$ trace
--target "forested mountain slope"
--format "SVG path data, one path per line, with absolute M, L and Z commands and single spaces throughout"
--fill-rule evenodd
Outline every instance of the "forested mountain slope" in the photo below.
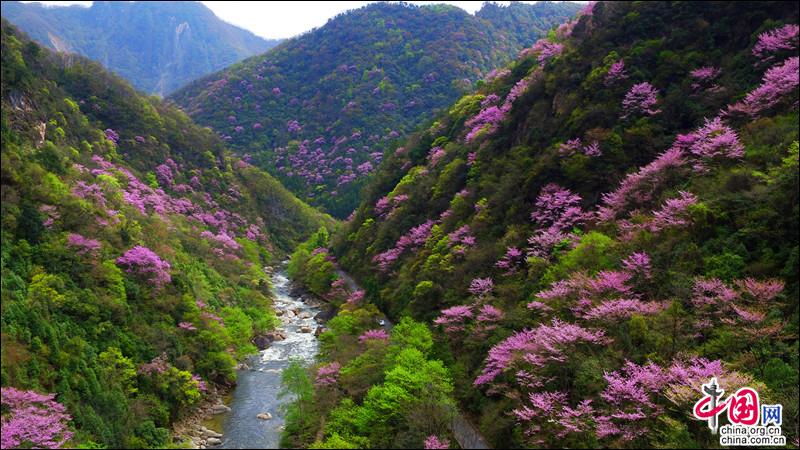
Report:
M 346 217 L 358 203 L 358 194 L 363 182 L 379 164 L 384 148 L 432 117 L 435 110 L 448 106 L 492 69 L 508 63 L 521 49 L 530 45 L 547 30 L 571 18 L 579 8 L 578 4 L 542 2 L 533 5 L 514 3 L 505 7 L 488 4 L 474 16 L 454 6 L 441 5 L 417 6 L 400 3 L 377 3 L 338 15 L 322 27 L 288 41 L 273 50 L 195 82 L 169 97 L 200 123 L 211 127 L 242 154 L 252 154 L 256 164 L 269 170 L 300 197 L 339 217 Z
M 185 114 L 152 97 L 144 97 L 119 78 L 81 57 L 51 52 L 37 45 L 4 20 L 2 26 L 2 259 L 2 447 L 100 445 L 110 447 L 162 447 L 170 443 L 170 424 L 187 414 L 213 386 L 233 383 L 235 359 L 254 350 L 250 337 L 276 326 L 265 267 L 321 225 L 331 224 L 331 220 L 302 203 L 266 173 L 231 155 L 213 133 L 194 124 Z
M 783 404 L 783 434 L 796 445 L 798 428 L 798 11 L 795 4 L 778 2 L 601 2 L 589 5 L 580 17 L 537 43 L 472 94 L 463 97 L 385 159 L 351 221 L 330 240 L 319 234 L 296 253 L 296 270 L 318 293 L 342 300 L 340 314 L 321 340 L 331 343 L 316 374 L 316 385 L 296 406 L 307 413 L 287 426 L 287 438 L 295 445 L 347 446 L 438 445 L 452 437 L 446 415 L 455 401 L 470 414 L 495 447 L 622 447 L 699 448 L 719 445 L 706 423 L 690 418 L 702 384 L 715 377 L 728 394 L 745 385 L 758 389 L 762 404 Z M 414 319 L 432 327 L 433 342 L 418 328 L 374 330 L 375 304 L 395 321 Z M 337 260 L 367 291 L 346 296 L 330 265 Z M 435 386 L 435 393 L 423 395 L 420 386 Z
M 245 30 L 224 22 L 200 2 L 162 1 L 117 2 L 113 1 L 95 1 L 89 8 L 80 6 L 62 7 L 44 6 L 38 3 L 2 1 L 2 15 L 41 44 L 57 51 L 77 53 L 89 57 L 130 81 L 138 89 L 148 93 L 167 95 L 191 81 L 235 63 L 247 57 L 261 53 L 278 44 L 279 40 L 265 40 Z

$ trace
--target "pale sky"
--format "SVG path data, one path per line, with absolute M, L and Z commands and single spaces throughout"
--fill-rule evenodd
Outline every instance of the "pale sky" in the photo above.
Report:
M 365 1 L 280 1 L 258 2 L 232 1 L 201 1 L 209 8 L 222 20 L 248 30 L 264 38 L 289 38 L 325 24 L 327 20 L 342 12 L 360 7 L 373 2 Z M 415 4 L 428 4 L 445 3 L 457 6 L 472 14 L 479 9 L 484 1 L 410 1 Z M 39 1 L 44 4 L 58 6 L 77 4 L 89 6 L 92 1 Z M 506 4 L 510 2 L 501 1 L 496 3 Z M 536 3 L 534 0 L 522 3 Z

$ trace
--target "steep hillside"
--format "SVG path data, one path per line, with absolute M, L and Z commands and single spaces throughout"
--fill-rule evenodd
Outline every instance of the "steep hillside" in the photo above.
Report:
M 357 445 L 423 445 L 433 448 L 454 435 L 436 411 L 451 411 L 446 380 L 454 380 L 453 395 L 496 448 L 539 447 L 716 448 L 719 436 L 690 416 L 702 385 L 715 376 L 727 394 L 747 385 L 758 390 L 762 404 L 783 404 L 783 434 L 796 445 L 798 432 L 798 11 L 795 4 L 775 2 L 604 2 L 590 5 L 582 16 L 523 52 L 522 56 L 386 157 L 351 221 L 329 244 L 319 237 L 297 256 L 298 278 L 316 283 L 315 290 L 343 302 L 342 312 L 322 341 L 333 343 L 317 373 L 317 386 L 297 407 L 309 413 L 286 426 L 294 445 Z M 429 369 L 406 373 L 409 360 L 396 360 L 398 336 L 374 329 L 373 303 L 395 320 L 408 316 L 432 325 L 434 345 L 422 348 L 411 366 Z M 335 258 L 367 291 L 347 296 L 331 266 Z M 427 376 L 446 381 L 434 397 L 417 398 L 416 383 Z M 448 370 L 435 370 L 430 360 L 441 360 Z
M 213 133 L 192 123 L 186 115 L 152 97 L 141 96 L 125 82 L 84 58 L 45 51 L 3 20 L 2 29 L 2 357 L 1 361 L 3 448 L 49 447 L 56 444 L 138 448 L 170 445 L 170 423 L 188 414 L 207 392 L 235 381 L 234 360 L 254 350 L 250 337 L 276 326 L 265 267 L 329 220 L 301 202 L 267 174 L 232 156 Z
M 506 7 L 488 5 L 475 17 L 456 7 L 442 5 L 418 7 L 413 5 L 377 3 L 339 15 L 324 26 L 285 43 L 267 53 L 195 82 L 170 97 L 201 124 L 210 126 L 242 154 L 252 154 L 256 164 L 269 170 L 302 198 L 339 217 L 346 217 L 358 203 L 358 193 L 364 181 L 380 163 L 383 151 L 390 143 L 432 117 L 434 111 L 447 106 L 472 87 L 475 81 L 494 68 L 507 63 L 522 48 L 530 45 L 548 29 L 572 17 L 579 7 L 575 4 L 542 2 L 535 5 L 516 4 Z
M 96 61 L 128 80 L 139 90 L 165 96 L 191 81 L 228 66 L 247 57 L 264 52 L 277 44 L 278 40 L 265 40 L 247 31 L 222 21 L 210 10 L 199 2 L 160 1 L 156 2 L 128 2 L 96 1 L 88 8 L 80 6 L 62 7 L 46 7 L 39 4 L 2 1 L 2 15 L 44 46 L 58 51 L 78 53 Z

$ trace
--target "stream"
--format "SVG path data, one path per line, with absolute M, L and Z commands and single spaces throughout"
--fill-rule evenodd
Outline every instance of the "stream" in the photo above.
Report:
M 271 346 L 245 361 L 250 369 L 239 370 L 237 383 L 230 405 L 231 411 L 227 413 L 223 425 L 223 434 L 222 443 L 214 448 L 242 449 L 247 448 L 278 448 L 284 423 L 284 415 L 281 406 L 291 401 L 291 397 L 277 398 L 281 388 L 281 375 L 284 368 L 288 367 L 290 359 L 299 358 L 308 364 L 313 362 L 318 350 L 318 342 L 313 332 L 318 327 L 313 317 L 321 311 L 290 295 L 290 284 L 284 268 L 274 274 L 272 278 L 276 311 L 289 311 L 296 310 L 300 313 L 293 317 L 287 317 L 287 313 L 280 317 L 286 334 L 286 340 L 272 342 Z M 273 417 L 269 420 L 262 420 L 256 417 L 261 413 L 269 413 Z M 307 333 L 300 332 L 303 326 L 311 328 L 312 332 Z M 301 318 L 305 312 L 309 318 Z
M 220 445 L 212 448 L 243 449 L 252 448 L 278 448 L 284 423 L 284 415 L 281 406 L 293 401 L 291 397 L 277 398 L 281 388 L 281 373 L 289 365 L 290 359 L 299 359 L 308 364 L 313 363 L 318 350 L 318 342 L 313 332 L 318 325 L 314 319 L 321 309 L 307 305 L 301 299 L 290 296 L 290 282 L 283 267 L 272 276 L 272 284 L 275 295 L 275 311 L 283 311 L 281 318 L 286 336 L 285 340 L 273 342 L 270 347 L 249 358 L 246 362 L 249 369 L 238 370 L 238 380 L 229 405 L 231 411 L 225 414 L 223 425 L 223 437 Z M 485 440 L 474 426 L 462 414 L 457 414 L 452 423 L 452 430 L 457 441 L 464 448 L 489 448 Z M 352 291 L 358 289 L 357 283 L 347 274 L 339 269 L 338 273 Z M 262 413 L 269 413 L 273 417 L 269 420 L 263 420 L 256 417 Z M 384 316 L 386 328 L 391 329 L 392 323 Z M 312 332 L 306 333 L 301 331 L 301 327 L 309 327 Z M 297 315 L 290 317 L 288 311 L 298 311 Z

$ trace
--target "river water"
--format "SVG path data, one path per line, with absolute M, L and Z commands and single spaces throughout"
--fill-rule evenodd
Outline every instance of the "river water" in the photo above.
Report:
M 290 397 L 278 398 L 281 387 L 281 371 L 289 365 L 290 359 L 299 358 L 307 364 L 313 362 L 318 350 L 318 342 L 313 332 L 318 326 L 313 317 L 319 312 L 318 308 L 311 307 L 290 295 L 290 283 L 283 269 L 271 277 L 275 296 L 275 311 L 289 311 L 296 310 L 302 315 L 305 311 L 311 317 L 304 319 L 297 317 L 287 318 L 285 313 L 281 318 L 287 339 L 273 342 L 269 348 L 250 358 L 247 362 L 251 370 L 239 370 L 237 383 L 230 406 L 231 410 L 226 416 L 224 422 L 222 444 L 215 448 L 241 449 L 250 448 L 278 448 L 282 429 L 284 424 L 284 416 L 281 406 L 291 401 Z M 266 412 L 272 415 L 272 420 L 258 420 L 257 415 Z M 313 333 L 303 333 L 299 330 L 304 326 L 310 327 Z

